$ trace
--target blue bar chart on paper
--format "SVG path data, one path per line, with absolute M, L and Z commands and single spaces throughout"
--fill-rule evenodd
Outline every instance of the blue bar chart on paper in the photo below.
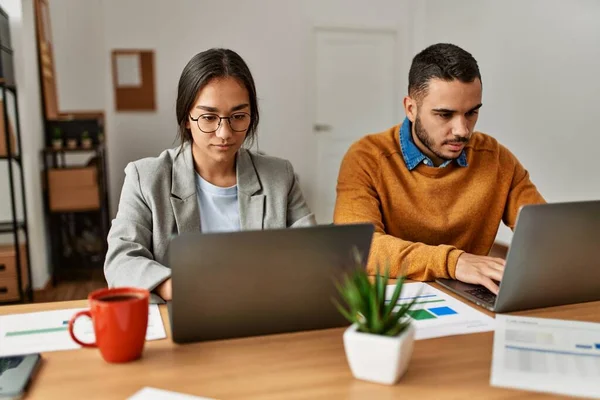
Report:
M 408 312 L 416 328 L 416 340 L 446 336 L 489 331 L 494 330 L 494 319 L 479 311 L 457 300 L 441 291 L 423 283 L 408 283 L 403 285 L 403 290 L 397 304 L 398 306 L 415 301 L 412 309 Z M 385 298 L 390 301 L 395 285 L 388 285 Z

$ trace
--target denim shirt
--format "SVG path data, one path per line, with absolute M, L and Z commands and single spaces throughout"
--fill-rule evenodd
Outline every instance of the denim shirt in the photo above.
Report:
M 417 147 L 412 138 L 412 125 L 409 119 L 405 118 L 399 130 L 401 151 L 407 168 L 411 171 L 421 163 L 433 167 L 434 165 L 433 161 L 429 158 Z M 456 160 L 457 164 L 462 167 L 467 167 L 467 158 L 464 148 L 460 155 Z M 440 169 L 450 164 L 454 160 L 448 160 L 439 166 Z

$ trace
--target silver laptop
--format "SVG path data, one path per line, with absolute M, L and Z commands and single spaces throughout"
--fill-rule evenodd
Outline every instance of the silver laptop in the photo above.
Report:
M 496 296 L 482 286 L 468 284 L 453 280 L 437 279 L 439 284 L 487 309 L 496 312 L 507 312 L 600 300 L 600 201 L 559 203 L 523 206 L 520 211 L 511 245 L 507 256 L 503 278 Z
M 203 234 L 195 233 L 178 236 L 170 243 L 169 256 L 172 272 L 173 298 L 169 305 L 173 341 L 179 343 L 348 326 L 349 322 L 340 315 L 333 303 L 333 299 L 338 297 L 334 283 L 357 267 L 353 262 L 353 247 L 360 252 L 365 262 L 368 256 L 374 229 L 371 224 L 332 225 L 290 229 Z

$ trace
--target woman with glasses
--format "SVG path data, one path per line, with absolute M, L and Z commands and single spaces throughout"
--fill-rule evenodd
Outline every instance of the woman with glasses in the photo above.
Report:
M 256 137 L 259 115 L 255 85 L 247 65 L 237 53 L 224 49 L 212 49 L 195 55 L 184 68 L 179 81 L 176 108 L 180 146 L 165 151 L 155 158 L 147 158 L 130 163 L 125 170 L 126 176 L 117 213 L 108 236 L 108 250 L 104 270 L 109 287 L 132 286 L 148 288 L 166 301 L 172 298 L 171 280 L 166 255 L 170 238 L 175 234 L 185 233 L 271 229 L 315 225 L 315 219 L 305 202 L 290 162 L 282 159 L 256 154 L 242 147 L 244 143 L 251 144 Z

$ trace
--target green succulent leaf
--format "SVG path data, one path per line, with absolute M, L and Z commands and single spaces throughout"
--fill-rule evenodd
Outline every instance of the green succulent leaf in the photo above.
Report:
M 335 282 L 335 286 L 340 295 L 341 304 L 337 299 L 333 300 L 335 306 L 342 316 L 352 323 L 356 324 L 360 332 L 390 336 L 396 336 L 403 332 L 411 323 L 411 319 L 408 313 L 414 305 L 417 299 L 416 297 L 407 303 L 396 304 L 400 298 L 405 280 L 404 276 L 398 276 L 390 302 L 386 302 L 386 291 L 390 276 L 390 267 L 388 264 L 382 272 L 378 266 L 375 278 L 369 277 L 359 252 L 354 250 L 353 260 L 356 264 L 355 270 L 339 282 Z M 401 270 L 407 271 L 405 264 Z

